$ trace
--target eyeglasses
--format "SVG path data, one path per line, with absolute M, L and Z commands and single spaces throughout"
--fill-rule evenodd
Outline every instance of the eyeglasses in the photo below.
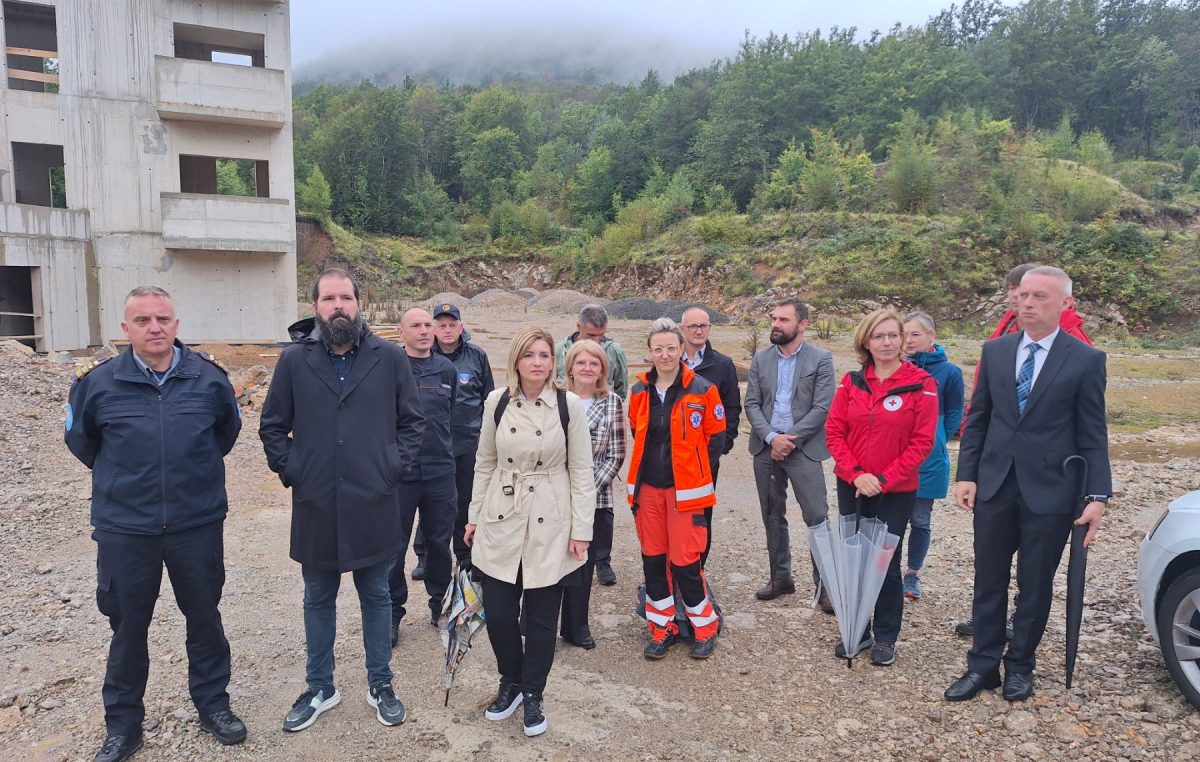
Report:
M 701 324 L 688 324 L 681 326 L 685 329 L 690 331 L 705 330 L 711 327 L 711 323 L 703 323 Z
M 655 357 L 671 356 L 680 353 L 681 348 L 676 346 L 677 347 L 654 347 L 650 349 L 650 354 Z
M 869 337 L 869 340 L 873 342 L 882 342 L 886 340 L 893 342 L 899 342 L 901 338 L 900 334 L 896 333 L 887 333 L 883 334 L 874 334 Z

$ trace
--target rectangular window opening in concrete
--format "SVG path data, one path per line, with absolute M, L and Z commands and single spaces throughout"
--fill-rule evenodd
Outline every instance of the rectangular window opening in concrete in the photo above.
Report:
M 15 195 L 16 203 L 67 209 L 64 153 L 61 145 L 12 142 L 12 149 Z
M 180 23 L 174 23 L 174 39 L 175 57 L 189 59 L 257 67 L 261 68 L 265 66 L 265 36 L 260 34 Z
M 36 341 L 41 338 L 38 329 L 41 317 L 35 308 L 34 289 L 34 271 L 38 268 L 18 266 L 0 266 L 0 340 L 14 339 L 36 349 Z
M 260 160 L 184 155 L 180 155 L 180 190 L 185 193 L 199 193 L 269 198 L 269 161 Z
M 57 93 L 59 89 L 59 65 L 55 10 L 53 6 L 5 0 L 2 4 L 4 24 L 9 89 L 39 92 Z

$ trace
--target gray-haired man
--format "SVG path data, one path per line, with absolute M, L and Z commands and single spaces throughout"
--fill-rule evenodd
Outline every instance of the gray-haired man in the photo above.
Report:
M 620 345 L 606 334 L 609 318 L 608 313 L 601 304 L 588 304 L 581 309 L 577 324 L 577 330 L 559 343 L 556 348 L 556 367 L 557 377 L 560 382 L 564 379 L 564 362 L 567 351 L 574 342 L 581 339 L 589 339 L 597 342 L 605 351 L 609 360 L 609 387 L 624 399 L 628 394 L 628 375 L 626 355 Z

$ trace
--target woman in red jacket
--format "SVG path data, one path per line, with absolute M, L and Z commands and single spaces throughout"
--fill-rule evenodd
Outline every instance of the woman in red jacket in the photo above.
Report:
M 903 360 L 903 329 L 901 316 L 891 309 L 879 309 L 866 316 L 855 331 L 854 348 L 863 369 L 847 373 L 835 393 L 826 425 L 827 445 L 835 461 L 839 514 L 853 514 L 858 503 L 864 516 L 877 517 L 888 525 L 889 532 L 898 536 L 902 548 L 905 529 L 909 521 L 919 483 L 919 468 L 933 448 L 938 417 L 937 383 L 928 373 Z M 903 598 L 900 553 L 894 553 L 874 611 L 874 638 L 870 622 L 855 652 L 871 647 L 871 663 L 882 667 L 893 664 L 903 611 Z M 843 658 L 851 657 L 839 643 L 834 653 Z

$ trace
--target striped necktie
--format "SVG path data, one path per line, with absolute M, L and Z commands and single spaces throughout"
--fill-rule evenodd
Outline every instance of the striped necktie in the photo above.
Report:
M 1040 349 L 1040 345 L 1032 342 L 1028 347 L 1028 355 L 1019 370 L 1016 381 L 1017 402 L 1019 411 L 1022 415 L 1027 404 L 1032 387 L 1036 352 Z

